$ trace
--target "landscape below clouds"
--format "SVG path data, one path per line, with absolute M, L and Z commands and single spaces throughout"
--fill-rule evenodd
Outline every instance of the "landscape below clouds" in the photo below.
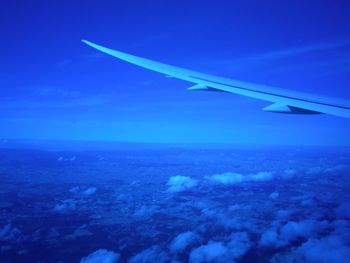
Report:
M 350 211 L 348 202 L 350 193 L 349 167 L 350 151 L 343 149 L 317 148 L 225 149 L 204 149 L 174 147 L 159 149 L 104 151 L 69 151 L 1 150 L 0 173 L 1 177 L 0 192 L 0 262 L 80 262 L 84 263 L 149 262 L 187 262 L 191 263 L 212 262 L 257 262 L 288 263 L 347 262 L 350 257 Z

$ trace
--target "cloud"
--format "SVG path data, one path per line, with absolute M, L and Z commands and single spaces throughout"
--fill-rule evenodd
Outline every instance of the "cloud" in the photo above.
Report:
M 69 157 L 65 157 L 61 156 L 56 160 L 59 161 L 69 161 L 67 162 L 71 161 L 75 161 L 76 160 L 76 156 Z
M 227 245 L 229 252 L 230 257 L 232 260 L 240 257 L 244 255 L 250 249 L 251 245 L 248 235 L 246 232 L 236 232 L 238 233 L 234 233 L 230 236 L 230 240 Z
M 96 193 L 97 189 L 96 187 L 90 187 L 88 188 L 82 192 L 84 195 L 92 195 Z
M 61 213 L 63 213 L 76 210 L 76 201 L 72 199 L 67 199 L 54 206 L 53 211 Z
M 105 249 L 99 249 L 86 257 L 82 258 L 80 262 L 81 263 L 114 263 L 118 262 L 120 256 L 121 255 L 112 251 L 109 251 Z
M 61 69 L 69 65 L 73 62 L 71 59 L 65 59 L 59 62 L 54 65 L 56 68 Z
M 213 262 L 235 262 L 235 260 L 247 253 L 251 246 L 251 243 L 247 233 L 245 232 L 236 232 L 231 235 L 226 242 L 210 241 L 207 245 L 203 245 L 193 250 L 190 254 L 189 261 L 190 263 Z
M 16 242 L 20 240 L 21 238 L 21 231 L 17 228 L 12 226 L 14 225 L 11 224 L 7 224 L 2 228 L 0 228 L 0 241 L 7 241 Z
M 267 181 L 272 179 L 273 177 L 273 173 L 269 172 L 258 172 L 258 173 L 250 175 L 251 176 L 248 176 L 247 180 L 250 181 Z
M 93 234 L 93 233 L 89 231 L 86 227 L 86 225 L 83 225 L 74 230 L 74 232 L 65 236 L 64 239 L 68 240 L 72 240 L 83 237 L 92 236 Z
M 182 253 L 192 245 L 197 242 L 199 238 L 198 235 L 191 231 L 189 231 L 181 233 L 174 238 L 169 246 L 170 251 L 174 253 Z
M 297 213 L 298 213 L 298 210 L 292 209 L 281 209 L 277 211 L 276 212 L 276 218 L 282 220 L 286 220 Z
M 160 263 L 165 262 L 169 262 L 169 259 L 166 253 L 158 246 L 152 246 L 151 248 L 144 250 L 138 254 L 132 257 L 129 261 L 129 263 L 149 263 L 158 262 Z
M 210 262 L 219 261 L 217 260 L 222 259 L 226 256 L 227 252 L 227 249 L 223 243 L 221 242 L 209 242 L 207 245 L 203 245 L 193 250 L 190 255 L 189 260 L 190 263 L 195 263 Z
M 328 263 L 330 262 L 345 263 L 349 262 L 350 254 L 350 247 L 343 242 L 338 236 L 331 235 L 327 237 L 319 239 L 310 239 L 301 246 L 295 250 L 294 255 L 303 262 L 316 263 Z
M 275 248 L 283 246 L 284 244 L 279 238 L 278 234 L 277 229 L 276 227 L 270 227 L 263 232 L 258 243 L 259 243 L 260 246 L 267 247 L 273 247 Z
M 338 48 L 343 47 L 350 44 L 350 42 L 348 41 L 338 41 L 334 42 L 318 43 L 306 45 L 298 47 L 289 48 L 285 49 L 277 50 L 256 55 L 251 57 L 251 59 L 256 60 L 264 60 L 262 61 L 271 60 L 275 60 L 304 54 L 312 52 L 323 51 L 330 50 Z
M 342 40 L 344 41 L 339 41 L 320 43 L 314 43 L 302 46 L 282 49 L 270 51 L 267 52 L 254 54 L 252 55 L 231 60 L 220 60 L 216 62 L 216 66 L 219 66 L 233 70 L 239 70 L 243 69 L 259 67 L 270 63 L 289 58 L 303 55 L 315 52 L 326 51 L 344 47 L 350 44 L 350 40 Z M 300 65 L 300 62 L 299 65 L 294 65 L 293 64 L 294 68 L 301 67 L 305 67 L 305 65 Z M 344 57 L 342 60 L 337 62 L 344 62 Z M 350 62 L 345 59 L 345 62 Z
M 304 237 L 308 237 L 313 235 L 319 227 L 320 227 L 318 222 L 314 220 L 304 220 L 299 222 L 291 221 L 287 222 L 280 230 L 280 238 L 288 243 L 297 239 L 297 238 Z
M 275 199 L 279 197 L 279 193 L 277 192 L 272 192 L 269 196 L 269 198 L 274 199 Z
M 179 175 L 177 176 L 173 176 L 168 180 L 167 184 L 169 187 L 167 191 L 171 193 L 175 193 L 185 191 L 195 187 L 198 185 L 198 181 L 187 176 L 183 176 Z
M 281 226 L 279 222 L 273 222 L 271 227 L 265 230 L 262 234 L 259 241 L 259 245 L 265 247 L 270 247 L 277 248 L 289 245 L 292 242 L 298 239 L 303 238 L 309 238 L 314 236 L 315 234 L 324 229 L 328 226 L 328 221 L 304 220 L 295 222 L 297 221 L 290 221 L 285 224 Z
M 293 169 L 287 169 L 285 170 L 284 170 L 283 174 L 283 178 L 288 179 L 293 177 L 297 174 L 297 170 Z
M 306 170 L 306 173 L 310 175 L 327 174 L 333 174 L 342 170 L 347 167 L 345 166 L 340 164 L 338 165 L 337 165 L 330 167 L 319 166 L 311 167 Z
M 2 100 L 0 104 L 0 108 L 9 109 L 32 109 L 30 110 L 36 109 L 40 109 L 65 108 L 69 109 L 70 108 L 74 108 L 94 106 L 99 106 L 108 103 L 108 98 L 105 96 L 96 96 L 94 97 L 86 97 L 67 99 L 53 99 L 49 100 L 45 99 L 39 99 L 13 100 L 15 99 L 7 100 Z
M 150 217 L 157 211 L 158 207 L 153 205 L 151 206 L 147 206 L 143 205 L 134 212 L 133 217 L 137 219 L 144 219 Z
M 227 172 L 225 173 L 219 174 L 215 174 L 209 177 L 207 177 L 211 182 L 219 184 L 230 185 L 240 183 L 244 181 L 245 179 L 243 175 L 236 173 Z
M 69 192 L 74 194 L 81 195 L 89 196 L 95 194 L 97 192 L 97 188 L 95 187 L 87 187 L 75 186 L 77 187 L 72 187 L 69 191 Z
M 228 172 L 220 174 L 215 174 L 211 176 L 207 176 L 206 179 L 215 184 L 231 185 L 238 184 L 244 182 L 262 181 L 266 181 L 270 180 L 274 178 L 273 173 L 269 172 L 259 172 L 255 174 L 244 175 L 236 173 Z

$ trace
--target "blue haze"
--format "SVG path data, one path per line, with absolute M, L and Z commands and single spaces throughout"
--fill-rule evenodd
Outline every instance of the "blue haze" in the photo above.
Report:
M 0 139 L 48 139 L 177 143 L 283 144 L 312 145 L 349 145 L 350 124 L 348 120 L 329 116 L 294 116 L 265 113 L 261 111 L 268 103 L 235 95 L 186 91 L 191 84 L 135 67 L 98 53 L 79 42 L 83 38 L 123 51 L 196 70 L 245 81 L 349 99 L 350 23 L 348 17 L 349 1 L 309 1 L 305 2 L 255 1 L 130 1 L 126 2 L 114 1 L 64 1 L 48 3 L 44 1 L 16 1 L 2 4 L 0 17 L 2 37 L 0 54 L 2 63 L 0 75 L 1 107 L 0 116 L 1 120 Z

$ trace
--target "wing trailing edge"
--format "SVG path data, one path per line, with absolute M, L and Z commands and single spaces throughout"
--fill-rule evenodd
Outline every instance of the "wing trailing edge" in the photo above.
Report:
M 321 114 L 323 113 L 300 108 L 278 103 L 274 103 L 274 104 L 268 106 L 264 108 L 263 107 L 263 111 L 279 113 L 296 114 Z

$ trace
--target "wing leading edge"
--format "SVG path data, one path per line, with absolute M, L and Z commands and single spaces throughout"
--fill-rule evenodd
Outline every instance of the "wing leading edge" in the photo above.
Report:
M 229 92 L 271 102 L 273 103 L 262 110 L 266 111 L 296 114 L 312 114 L 323 113 L 348 118 L 350 118 L 350 102 L 334 98 L 324 97 L 298 92 L 243 82 L 202 73 L 162 63 L 129 54 L 114 50 L 98 45 L 86 40 L 81 40 L 86 44 L 102 52 L 130 63 L 137 65 L 141 67 L 161 73 L 168 76 L 195 83 L 189 90 L 199 90 Z

